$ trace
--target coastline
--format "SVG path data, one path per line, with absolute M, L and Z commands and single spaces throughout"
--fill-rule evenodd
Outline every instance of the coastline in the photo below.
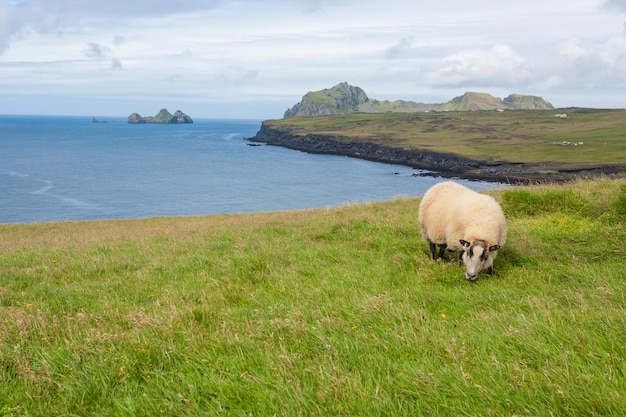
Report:
M 603 175 L 624 177 L 625 166 L 605 166 L 580 169 L 564 169 L 544 163 L 529 164 L 525 163 L 489 163 L 485 161 L 475 160 L 454 154 L 420 150 L 408 150 L 385 146 L 365 141 L 356 141 L 351 138 L 343 138 L 335 136 L 313 134 L 299 135 L 273 128 L 263 123 L 255 136 L 245 139 L 251 142 L 283 147 L 309 153 L 339 155 L 369 160 L 376 162 L 404 165 L 416 169 L 431 171 L 433 175 L 449 178 L 457 178 L 515 184 L 527 184 L 541 182 L 566 182 L 581 178 L 588 178 Z

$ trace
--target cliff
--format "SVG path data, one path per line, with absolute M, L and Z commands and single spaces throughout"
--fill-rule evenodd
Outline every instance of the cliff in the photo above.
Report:
M 322 116 L 339 114 L 364 113 L 413 112 L 436 111 L 498 110 L 537 109 L 549 110 L 555 108 L 541 97 L 529 95 L 512 94 L 502 100 L 487 93 L 473 92 L 468 92 L 445 103 L 433 104 L 419 103 L 411 101 L 399 100 L 394 101 L 370 99 L 363 89 L 348 84 L 344 82 L 331 88 L 313 92 L 309 92 L 302 97 L 301 101 L 286 111 L 283 117 L 306 116 Z
M 188 124 L 193 122 L 192 118 L 187 115 L 179 110 L 178 110 L 172 115 L 168 110 L 164 108 L 155 116 L 149 116 L 143 117 L 137 113 L 133 113 L 128 116 L 128 123 L 133 124 L 144 124 L 148 123 L 167 124 Z

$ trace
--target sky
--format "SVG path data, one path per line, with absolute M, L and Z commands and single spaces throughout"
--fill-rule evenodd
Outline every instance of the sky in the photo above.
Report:
M 443 103 L 468 91 L 483 92 L 503 98 L 513 93 L 539 95 L 557 107 L 626 108 L 626 0 L 528 0 L 511 2 L 486 0 L 417 1 L 413 0 L 106 0 L 0 0 L 0 114 L 73 115 L 124 117 L 133 112 L 153 116 L 162 108 L 181 110 L 194 118 L 237 118 L 264 119 L 279 118 L 307 93 L 345 82 L 362 88 L 370 98 L 382 100 L 409 100 L 425 103 Z

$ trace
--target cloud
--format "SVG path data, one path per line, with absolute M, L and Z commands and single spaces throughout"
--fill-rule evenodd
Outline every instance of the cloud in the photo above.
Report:
M 626 0 L 608 0 L 604 2 L 604 7 L 611 9 L 620 10 L 624 12 L 626 12 Z
M 115 35 L 113 39 L 113 44 L 116 46 L 120 46 L 126 42 L 126 38 L 124 36 L 116 35 Z
M 39 33 L 58 33 L 73 27 L 78 27 L 94 20 L 112 20 L 116 21 L 159 16 L 170 16 L 202 10 L 213 10 L 222 3 L 218 0 L 136 0 L 132 1 L 122 0 L 109 0 L 105 1 L 93 0 L 82 1 L 75 0 L 52 1 L 48 0 L 13 0 L 6 3 L 0 3 L 0 55 L 10 44 L 14 37 L 19 37 L 21 32 L 29 30 Z M 116 42 L 120 41 L 124 38 L 118 38 Z
M 387 59 L 391 59 L 400 58 L 411 52 L 412 48 L 413 38 L 410 36 L 401 39 L 393 46 L 386 50 L 385 55 Z
M 588 59 L 590 55 L 590 51 L 580 43 L 580 40 L 576 39 L 569 39 L 561 45 L 559 53 L 561 57 L 570 62 L 583 61 Z
M 587 83 L 595 83 L 599 82 L 610 83 L 619 82 L 624 83 L 626 80 L 624 76 L 626 73 L 626 38 L 619 36 L 614 36 L 601 43 L 586 43 L 578 39 L 571 39 L 562 43 L 559 48 L 555 58 L 559 62 L 555 67 L 563 74 L 583 80 Z
M 223 84 L 231 86 L 238 87 L 251 82 L 255 80 L 259 77 L 259 72 L 255 70 L 245 69 L 240 68 L 236 67 L 230 67 L 223 72 L 217 75 L 217 80 Z
M 619 70 L 626 70 L 626 38 L 622 37 L 613 37 L 606 41 L 606 42 L 598 52 L 601 59 L 609 66 L 618 67 Z
M 317 13 L 321 11 L 322 10 L 322 6 L 320 0 L 305 0 L 304 3 L 303 8 L 303 12 L 306 13 Z
M 105 59 L 109 57 L 111 53 L 111 49 L 96 43 L 90 43 L 84 53 L 87 57 L 95 59 Z
M 603 4 L 603 8 L 611 12 L 615 11 L 623 13 L 626 13 L 626 0 L 606 0 Z M 622 35 L 626 37 L 626 21 L 623 25 Z
M 505 44 L 497 44 L 488 49 L 467 49 L 444 57 L 441 61 L 425 71 L 425 77 L 427 82 L 435 86 L 446 87 L 461 87 L 465 86 L 488 87 L 497 85 L 514 86 L 520 85 L 528 79 L 529 71 L 525 64 L 525 59 L 519 55 L 509 46 Z

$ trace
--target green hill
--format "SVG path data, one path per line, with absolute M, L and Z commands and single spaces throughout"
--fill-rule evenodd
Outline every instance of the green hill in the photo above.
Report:
M 540 109 L 547 110 L 555 108 L 541 97 L 531 95 L 513 94 L 502 100 L 487 93 L 473 92 L 468 92 L 445 103 L 437 104 L 428 104 L 402 100 L 395 101 L 370 99 L 362 88 L 343 82 L 331 88 L 305 94 L 301 101 L 286 111 L 284 115 L 285 118 L 297 116 L 324 116 L 357 113 L 417 112 L 434 111 L 453 111 L 511 109 L 522 109 L 533 110 Z
M 344 82 L 337 85 L 329 89 L 324 89 L 319 91 L 307 93 L 300 102 L 285 112 L 285 117 L 302 116 L 324 116 L 329 115 L 354 113 L 359 111 L 359 106 L 369 101 L 367 95 L 361 88 L 357 87 L 351 86 Z
M 454 98 L 447 103 L 443 104 L 442 110 L 455 111 L 494 110 L 502 107 L 502 100 L 487 93 L 468 92 L 463 95 Z

